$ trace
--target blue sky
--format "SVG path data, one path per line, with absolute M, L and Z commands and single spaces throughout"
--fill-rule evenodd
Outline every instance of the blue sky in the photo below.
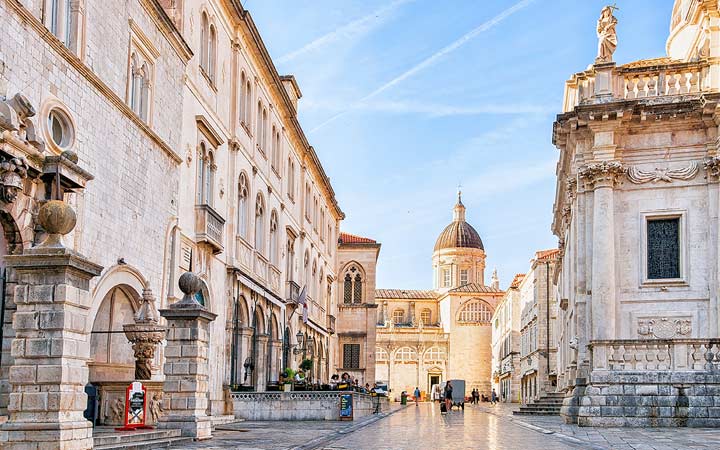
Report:
M 458 183 L 462 184 L 468 220 L 482 236 L 487 256 L 486 282 L 493 268 L 497 268 L 504 289 L 516 273 L 524 272 L 535 250 L 556 247 L 557 240 L 550 231 L 558 152 L 551 142 L 552 123 L 561 106 L 564 82 L 572 73 L 585 69 L 596 56 L 595 24 L 605 0 L 246 0 L 243 4 L 250 11 L 281 74 L 295 74 L 303 94 L 299 109 L 300 120 L 332 181 L 341 207 L 347 215 L 342 230 L 381 241 L 377 288 L 427 289 L 432 287 L 431 253 L 438 234 L 451 221 Z M 664 55 L 673 0 L 618 0 L 619 46 L 614 56 L 618 63 Z

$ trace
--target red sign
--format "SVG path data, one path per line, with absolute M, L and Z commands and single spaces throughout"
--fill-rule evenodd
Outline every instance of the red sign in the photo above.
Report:
M 140 428 L 153 428 L 145 425 L 147 408 L 147 400 L 146 389 L 141 383 L 136 381 L 126 388 L 126 394 L 124 427 L 117 429 L 120 430 L 132 430 Z

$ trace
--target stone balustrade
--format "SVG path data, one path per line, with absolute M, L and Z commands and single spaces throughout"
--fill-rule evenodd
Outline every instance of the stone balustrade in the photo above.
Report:
M 710 66 L 707 62 L 673 62 L 650 65 L 629 64 L 625 66 L 613 67 L 609 85 L 612 98 L 616 100 L 627 100 L 701 93 L 711 91 Z M 565 112 L 573 110 L 576 106 L 593 103 L 596 96 L 596 72 L 593 67 L 585 71 L 575 74 L 566 84 L 564 107 Z
M 195 206 L 195 213 L 196 237 L 199 242 L 203 242 L 209 244 L 215 253 L 219 253 L 223 251 L 223 239 L 225 219 L 209 205 L 205 204 L 200 204 Z
M 256 251 L 254 254 L 253 270 L 255 274 L 259 277 L 259 279 L 264 281 L 268 280 L 268 261 L 263 255 Z
M 236 392 L 231 394 L 235 417 L 246 420 L 339 420 L 340 408 L 340 396 L 350 392 L 338 391 L 310 391 L 306 392 Z M 352 392 L 354 417 L 358 418 L 373 414 L 375 407 L 375 402 L 381 401 L 380 412 L 388 412 L 389 404 L 387 397 L 374 397 L 370 395 Z
M 593 341 L 590 346 L 592 351 L 592 370 L 625 371 L 660 371 L 664 370 L 679 371 L 703 371 L 720 369 L 720 339 L 679 339 L 665 340 L 658 339 L 654 340 L 621 340 Z

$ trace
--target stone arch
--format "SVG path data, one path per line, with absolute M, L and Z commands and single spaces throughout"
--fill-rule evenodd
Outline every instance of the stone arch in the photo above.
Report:
M 471 298 L 460 305 L 455 318 L 457 323 L 473 324 L 480 325 L 489 325 L 491 322 L 494 309 L 490 303 L 480 298 Z
M 91 333 L 95 319 L 102 302 L 110 291 L 117 286 L 126 286 L 135 293 L 134 297 L 135 305 L 139 304 L 140 297 L 143 290 L 149 287 L 148 282 L 139 269 L 127 264 L 111 266 L 102 276 L 93 289 L 91 294 L 93 299 L 86 325 L 86 332 Z
M 357 304 L 362 303 L 367 297 L 367 279 L 364 266 L 355 260 L 351 260 L 343 266 L 338 279 L 342 293 L 341 300 L 343 304 Z
M 24 247 L 29 246 L 32 242 L 31 237 L 25 242 L 16 221 L 11 213 L 4 210 L 0 209 L 0 225 L 2 228 L 5 248 L 1 249 L 1 256 L 16 254 L 21 254 Z M 1 262 L 0 262 L 3 266 L 5 265 Z

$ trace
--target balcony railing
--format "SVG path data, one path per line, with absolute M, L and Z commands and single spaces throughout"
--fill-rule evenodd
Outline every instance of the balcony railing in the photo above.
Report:
M 697 371 L 716 370 L 720 367 L 720 339 L 658 339 L 650 340 L 635 340 L 592 341 L 591 346 L 592 351 L 592 365 L 594 370 L 630 371 L 649 370 Z
M 289 303 L 293 303 L 297 301 L 299 294 L 300 288 L 298 284 L 293 281 L 286 281 L 286 301 Z
M 263 255 L 256 251 L 254 254 L 253 269 L 254 273 L 259 279 L 264 281 L 268 281 L 268 261 Z
M 253 249 L 245 240 L 238 236 L 237 235 L 236 240 L 235 257 L 236 263 L 243 267 L 249 271 L 252 270 L 253 258 Z
M 594 102 L 598 86 L 602 85 L 607 87 L 615 100 L 626 100 L 690 94 L 710 91 L 712 86 L 708 63 L 703 61 L 697 62 L 662 62 L 641 65 L 633 64 L 613 68 L 610 77 L 609 83 L 600 80 L 596 71 L 592 69 L 574 75 L 566 84 L 566 90 L 564 111 L 568 112 L 580 105 Z M 602 103 L 608 100 L 603 98 Z
M 273 265 L 269 265 L 269 283 L 270 287 L 276 294 L 280 294 L 280 272 L 278 268 Z
M 213 253 L 219 253 L 223 251 L 223 239 L 225 219 L 209 205 L 205 204 L 200 204 L 195 206 L 195 225 L 196 239 L 198 243 L 204 242 L 210 245 L 213 249 Z

